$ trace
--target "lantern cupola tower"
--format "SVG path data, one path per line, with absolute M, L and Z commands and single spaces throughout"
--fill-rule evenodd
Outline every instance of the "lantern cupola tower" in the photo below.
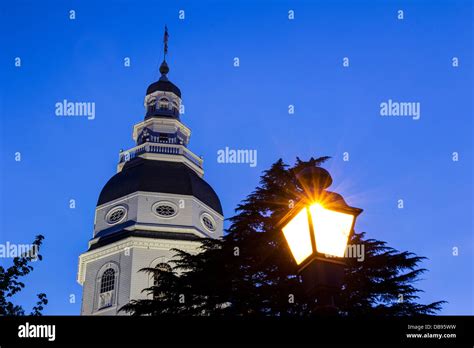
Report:
M 148 267 L 162 267 L 175 255 L 171 249 L 176 248 L 197 253 L 202 238 L 218 238 L 222 236 L 223 216 L 220 200 L 210 185 L 204 180 L 203 160 L 188 148 L 191 131 L 181 120 L 182 109 L 180 89 L 168 79 L 170 69 L 166 60 L 168 49 L 168 32 L 165 27 L 164 44 L 164 59 L 159 68 L 160 78 L 148 86 L 144 100 L 145 112 L 144 119 L 133 127 L 132 137 L 135 143 L 133 147 L 119 153 L 117 172 L 104 186 L 99 196 L 95 213 L 93 238 L 88 242 L 88 250 L 80 256 L 79 263 L 78 282 L 83 286 L 82 315 L 107 315 L 124 314 L 118 310 L 131 300 L 149 297 L 142 290 L 152 285 L 154 280 L 140 269 Z

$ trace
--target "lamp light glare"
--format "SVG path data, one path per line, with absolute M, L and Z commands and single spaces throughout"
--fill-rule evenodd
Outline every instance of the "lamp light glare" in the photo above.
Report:
M 320 203 L 315 203 L 309 207 L 313 225 L 314 235 L 316 243 L 316 248 L 319 253 L 339 257 L 343 257 L 345 252 L 354 219 L 354 215 L 331 210 L 324 208 Z

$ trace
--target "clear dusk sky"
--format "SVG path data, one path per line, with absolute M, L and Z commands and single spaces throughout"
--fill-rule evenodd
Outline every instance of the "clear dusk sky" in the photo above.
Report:
M 101 188 L 115 172 L 119 150 L 133 147 L 132 126 L 144 118 L 143 100 L 147 86 L 158 78 L 158 67 L 162 59 L 163 28 L 166 23 L 170 32 L 169 50 L 170 80 L 181 88 L 185 110 L 182 120 L 193 132 L 189 148 L 204 158 L 205 178 L 220 196 L 226 218 L 232 216 L 234 207 L 257 186 L 261 172 L 281 157 L 289 163 L 314 156 L 333 156 L 326 166 L 335 181 L 331 188 L 345 196 L 348 203 L 364 209 L 355 230 L 367 232 L 368 237 L 387 241 L 390 246 L 428 257 L 422 266 L 429 270 L 416 285 L 425 291 L 420 302 L 448 301 L 440 314 L 474 314 L 473 285 L 473 87 L 472 64 L 473 10 L 471 1 L 206 1 L 47 1 L 3 0 L 0 5 L 0 243 L 31 243 L 36 234 L 44 234 L 43 260 L 26 279 L 26 289 L 14 299 L 29 311 L 38 292 L 45 292 L 50 300 L 44 314 L 80 314 L 81 288 L 76 281 L 79 254 L 85 251 L 93 230 L 94 210 Z M 96 103 L 96 119 L 56 117 L 54 104 L 64 101 Z M 379 104 L 389 101 L 420 103 L 420 120 L 407 117 L 381 117 Z M 217 163 L 218 149 L 257 149 L 258 165 Z M 69 209 L 69 199 L 76 200 L 76 209 Z M 288 20 L 288 10 L 294 10 L 294 20 Z M 397 10 L 404 10 L 404 20 L 399 20 Z M 343 57 L 349 57 L 349 67 L 343 67 Z M 11 259 L 0 259 L 2 265 L 11 265 Z M 288 114 L 288 105 L 295 106 L 295 114 Z M 21 58 L 21 67 L 15 67 L 15 57 Z M 124 67 L 125 58 L 130 57 L 131 67 Z M 15 152 L 21 152 L 21 162 L 15 161 Z M 76 18 L 69 20 L 69 11 L 74 9 Z M 233 66 L 235 56 L 240 59 L 240 67 Z M 178 19 L 179 11 L 184 10 L 185 20 Z M 458 57 L 458 67 L 453 67 L 453 57 Z M 349 153 L 349 161 L 344 161 L 344 152 Z M 453 152 L 458 153 L 458 161 L 453 161 Z M 402 198 L 404 208 L 397 207 Z

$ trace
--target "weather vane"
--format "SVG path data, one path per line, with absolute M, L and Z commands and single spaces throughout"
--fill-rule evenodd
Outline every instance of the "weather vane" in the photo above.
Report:
M 164 59 L 166 62 L 166 56 L 168 52 L 168 40 L 169 36 L 167 27 L 165 24 L 164 40 L 163 38 L 164 46 Z

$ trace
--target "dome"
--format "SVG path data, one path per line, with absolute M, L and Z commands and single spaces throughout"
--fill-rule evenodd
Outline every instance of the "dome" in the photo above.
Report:
M 165 60 L 163 61 L 159 69 L 161 75 L 160 79 L 156 82 L 152 83 L 147 89 L 146 95 L 150 94 L 156 91 L 160 91 L 171 92 L 175 94 L 180 98 L 181 98 L 181 92 L 179 88 L 170 81 L 169 81 L 167 77 L 167 73 L 169 72 L 169 67 Z
M 156 91 L 160 91 L 171 92 L 175 94 L 180 98 L 181 98 L 181 92 L 179 88 L 171 82 L 169 80 L 160 78 L 161 79 L 149 85 L 146 92 L 147 95 L 152 93 Z
M 217 195 L 210 185 L 196 174 L 194 171 L 182 163 L 151 160 L 146 160 L 142 158 L 135 158 L 125 164 L 122 171 L 113 176 L 105 185 L 100 194 L 97 204 L 98 206 L 138 191 L 167 193 L 193 196 L 222 215 L 222 209 L 220 201 Z

